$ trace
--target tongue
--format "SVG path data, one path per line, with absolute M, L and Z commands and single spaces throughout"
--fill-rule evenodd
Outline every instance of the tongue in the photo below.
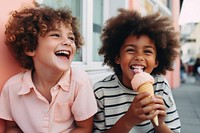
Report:
M 57 57 L 63 60 L 67 60 L 68 58 L 65 56 L 61 55 L 57 55 Z
M 135 75 L 136 74 L 144 71 L 140 68 L 135 68 L 134 71 Z

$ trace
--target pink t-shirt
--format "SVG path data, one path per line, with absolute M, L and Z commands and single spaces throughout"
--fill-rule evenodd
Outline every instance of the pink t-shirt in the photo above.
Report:
M 9 79 L 3 88 L 0 99 L 0 118 L 11 121 L 15 121 L 25 133 L 34 133 L 38 132 L 49 133 L 58 133 L 62 132 L 66 133 L 70 131 L 74 128 L 74 120 L 79 121 L 85 120 L 89 118 L 94 115 L 97 111 L 97 106 L 95 98 L 93 92 L 92 84 L 86 72 L 73 68 L 69 77 L 66 72 L 55 86 L 51 88 L 52 100 L 50 104 L 36 89 L 32 81 L 31 75 L 31 71 L 24 72 L 16 75 Z

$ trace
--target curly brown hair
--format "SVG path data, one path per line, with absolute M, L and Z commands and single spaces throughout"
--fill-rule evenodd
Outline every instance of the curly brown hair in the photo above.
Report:
M 117 75 L 120 75 L 122 72 L 120 65 L 115 63 L 115 59 L 119 54 L 120 49 L 127 37 L 133 35 L 137 36 L 146 35 L 155 43 L 157 54 L 156 58 L 159 63 L 158 67 L 153 70 L 151 74 L 166 74 L 167 69 L 168 70 L 172 71 L 173 69 L 174 62 L 175 58 L 179 55 L 179 51 L 180 45 L 178 36 L 178 32 L 175 32 L 175 30 L 170 19 L 167 17 L 163 16 L 159 13 L 155 13 L 150 15 L 144 16 L 137 12 L 132 10 L 126 10 L 121 8 L 119 9 L 119 13 L 118 15 L 107 20 L 106 24 L 103 29 L 102 36 L 101 34 L 102 45 L 99 51 L 99 54 L 104 56 L 104 60 L 103 65 L 107 64 L 107 65 L 111 67 Z
M 44 5 L 39 5 L 38 3 L 34 3 L 34 7 L 27 8 L 23 8 L 23 9 L 19 11 L 15 11 L 11 12 L 11 15 L 7 24 L 6 25 L 6 29 L 5 34 L 6 36 L 5 43 L 18 62 L 23 68 L 28 69 L 33 69 L 34 67 L 33 61 L 31 57 L 27 56 L 24 51 L 32 51 L 36 49 L 38 45 L 38 36 L 44 36 L 50 31 L 55 29 L 57 24 L 58 25 L 62 22 L 66 24 L 66 26 L 67 26 L 71 25 L 73 33 L 74 33 L 75 37 L 75 42 L 77 50 L 83 45 L 83 39 L 78 29 L 79 24 L 76 17 L 72 16 L 71 10 L 67 7 L 59 9 L 54 9 Z

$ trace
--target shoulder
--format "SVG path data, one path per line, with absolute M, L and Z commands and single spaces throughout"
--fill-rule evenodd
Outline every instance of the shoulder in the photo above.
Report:
M 72 82 L 79 84 L 85 84 L 92 81 L 91 80 L 89 77 L 88 73 L 83 70 L 75 68 L 70 69 L 72 70 L 71 74 L 71 78 Z
M 154 88 L 155 92 L 154 93 L 158 95 L 162 96 L 165 103 L 165 106 L 168 108 L 172 107 L 175 103 L 174 100 L 172 93 L 171 87 L 170 86 L 166 78 L 161 75 L 159 77 L 158 74 L 155 78 Z
M 71 72 L 72 76 L 72 78 L 75 79 L 88 78 L 88 76 L 89 78 L 88 73 L 81 69 L 75 68 L 70 69 L 72 70 L 72 74 Z
M 20 83 L 23 81 L 24 76 L 29 74 L 30 73 L 32 72 L 28 71 L 23 71 L 25 72 L 21 72 L 9 78 L 4 85 L 5 86 L 9 86 Z
M 171 90 L 171 88 L 168 82 L 168 81 L 164 76 L 160 75 L 154 75 L 154 79 L 155 81 L 153 85 L 155 90 L 155 91 L 160 92 L 170 92 Z
M 24 80 L 29 80 L 27 79 L 31 78 L 31 71 L 25 71 L 21 72 L 9 78 L 4 85 L 2 91 L 9 91 L 10 89 L 18 91 L 25 82 Z
M 169 86 L 168 80 L 163 76 L 161 75 L 155 75 L 153 76 L 155 81 L 154 84 L 155 85 L 160 84 L 164 84 Z
M 100 98 L 104 96 L 105 95 L 109 96 L 113 94 L 114 93 L 120 93 L 119 88 L 120 87 L 117 81 L 117 76 L 115 75 L 110 75 L 108 76 L 102 80 L 101 80 L 94 84 L 93 89 L 94 89 L 94 93 L 96 96 L 96 98 Z
M 112 74 L 113 75 L 110 75 L 103 79 L 95 83 L 94 86 L 95 89 L 102 88 L 106 88 L 113 87 L 113 85 L 116 85 L 116 77 L 117 79 L 116 75 Z

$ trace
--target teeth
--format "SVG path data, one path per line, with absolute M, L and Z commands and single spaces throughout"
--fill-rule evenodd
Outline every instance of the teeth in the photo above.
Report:
M 132 66 L 134 74 L 135 73 L 143 72 L 144 67 L 142 66 Z
M 69 51 L 60 51 L 56 52 L 56 54 L 62 54 L 69 55 Z
M 132 68 L 137 69 L 143 69 L 145 67 L 141 66 L 132 66 Z

